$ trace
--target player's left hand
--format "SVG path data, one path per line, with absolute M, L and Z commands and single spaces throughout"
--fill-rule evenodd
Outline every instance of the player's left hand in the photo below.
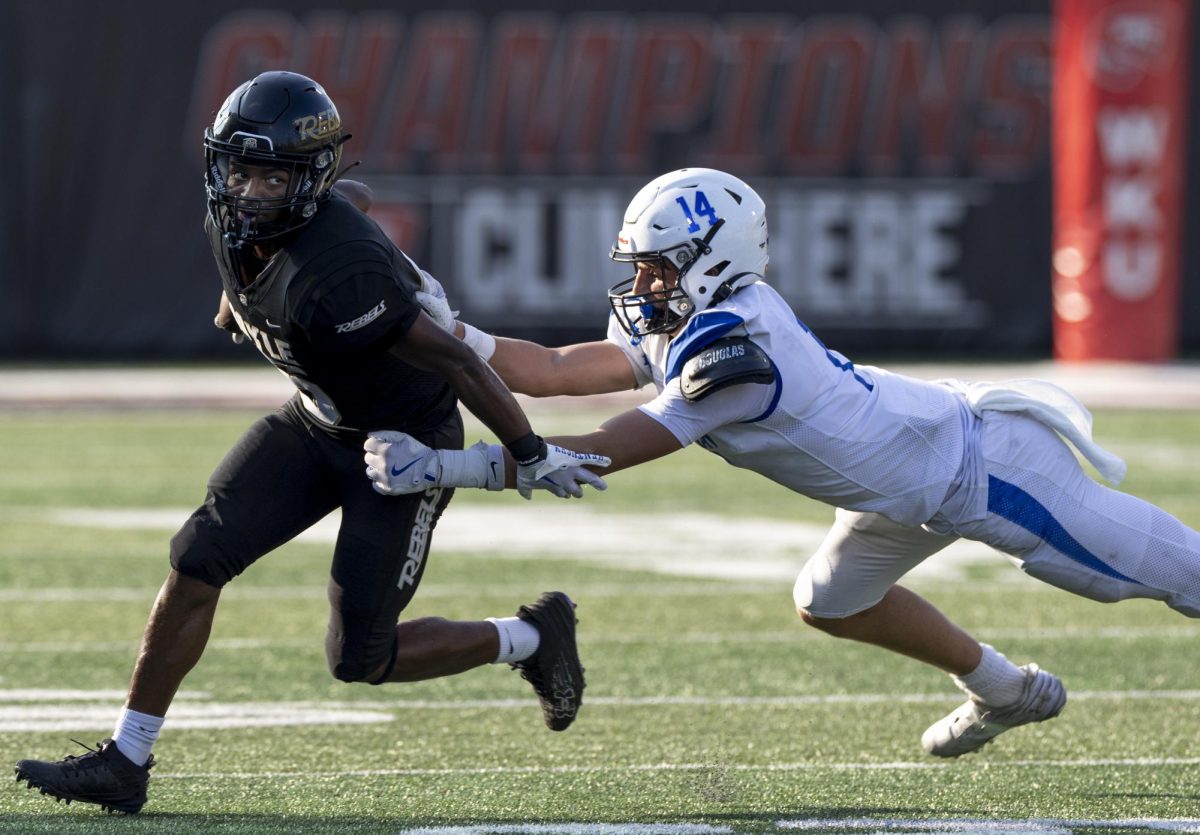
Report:
M 378 431 L 370 433 L 364 445 L 367 476 L 371 479 L 373 489 L 384 495 L 404 495 L 423 491 L 437 485 L 442 471 L 438 451 L 430 448 L 405 433 L 396 431 Z
M 607 486 L 604 480 L 589 470 L 588 466 L 602 468 L 611 467 L 611 459 L 605 456 L 591 453 L 580 453 L 551 444 L 546 444 L 547 453 L 545 457 L 525 465 L 517 464 L 517 490 L 525 500 L 531 500 L 533 489 L 546 489 L 559 498 L 582 497 L 584 484 L 599 490 L 605 490 Z
M 332 189 L 350 202 L 364 214 L 369 212 L 373 204 L 373 190 L 363 182 L 349 179 L 340 179 L 333 184 Z
M 219 307 L 214 319 L 214 326 L 230 333 L 232 341 L 236 344 L 241 344 L 245 338 L 233 314 L 231 306 L 226 295 L 222 292 L 219 303 Z
M 452 334 L 455 332 L 455 320 L 460 312 L 451 309 L 444 289 L 438 280 L 424 270 L 421 270 L 421 289 L 415 293 L 416 299 L 424 310 L 438 325 Z

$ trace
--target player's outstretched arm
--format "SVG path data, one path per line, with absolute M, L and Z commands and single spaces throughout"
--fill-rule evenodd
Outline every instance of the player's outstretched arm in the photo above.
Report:
M 529 341 L 495 337 L 457 319 L 457 311 L 452 310 L 444 290 L 439 282 L 426 272 L 422 272 L 422 290 L 415 295 L 426 313 L 443 328 L 458 337 L 491 366 L 512 391 L 533 396 L 582 395 L 632 390 L 637 387 L 637 381 L 629 362 L 617 346 L 603 341 L 576 344 L 558 348 L 551 348 Z
M 530 499 L 534 490 L 544 489 L 561 498 L 582 497 L 585 484 L 601 491 L 607 488 L 605 482 L 589 468 L 604 469 L 611 461 L 600 455 L 578 453 L 553 445 L 547 445 L 547 456 L 534 466 L 516 467 L 511 455 L 503 447 L 479 442 L 466 450 L 432 449 L 405 433 L 394 431 L 376 431 L 369 433 L 364 445 L 366 473 L 376 491 L 386 495 L 402 495 L 423 491 L 431 487 L 468 487 L 496 490 L 515 487 L 525 499 Z
M 513 391 L 537 397 L 564 395 L 576 396 L 632 390 L 637 387 L 633 369 L 617 345 L 602 341 L 575 344 L 552 349 L 530 341 L 497 337 L 495 351 L 488 363 Z
M 549 447 L 550 453 L 538 470 L 518 471 L 502 448 L 481 442 L 466 450 L 432 450 L 404 433 L 387 431 L 370 433 L 364 445 L 366 470 L 375 490 L 386 495 L 400 495 L 420 491 L 432 486 L 475 487 L 496 490 L 514 486 L 528 499 L 533 489 L 546 489 L 560 497 L 581 496 L 584 484 L 602 490 L 607 486 L 592 470 L 599 468 L 607 472 L 628 467 L 669 454 L 682 448 L 679 441 L 661 424 L 637 410 L 631 410 L 611 419 L 588 435 L 552 438 Z
M 446 377 L 462 403 L 503 441 L 509 456 L 497 458 L 493 453 L 486 461 L 472 460 L 463 465 L 466 469 L 451 472 L 439 464 L 439 476 L 430 484 L 498 488 L 513 485 L 528 499 L 533 489 L 544 488 L 561 497 L 582 495 L 580 484 L 584 483 L 603 488 L 603 482 L 582 467 L 586 465 L 604 468 L 611 462 L 601 456 L 578 456 L 570 450 L 547 444 L 532 429 L 522 409 L 497 375 L 480 357 L 422 313 L 404 336 L 391 350 L 399 357 L 412 365 L 434 371 Z M 404 464 L 388 460 L 409 451 L 402 446 L 406 437 L 383 440 L 399 445 L 400 452 L 394 454 L 391 448 L 367 450 L 381 455 L 389 476 L 397 466 L 400 476 L 424 457 L 413 454 Z M 393 493 L 413 492 L 408 485 L 401 480 L 402 489 L 379 491 Z M 504 480 L 499 486 L 494 485 L 498 477 Z M 556 482 L 553 473 L 560 473 Z M 481 474 L 488 477 L 481 483 Z M 373 438 L 386 433 L 374 433 Z
M 585 435 L 551 437 L 548 442 L 571 449 L 580 454 L 593 454 L 605 456 L 611 460 L 611 465 L 605 470 L 607 474 L 665 456 L 681 449 L 682 445 L 675 435 L 662 424 L 637 409 L 631 409 L 604 422 L 599 428 Z

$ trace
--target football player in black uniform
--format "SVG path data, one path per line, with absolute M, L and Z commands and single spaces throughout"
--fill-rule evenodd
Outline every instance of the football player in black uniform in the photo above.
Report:
M 397 622 L 422 578 L 432 530 L 457 486 L 548 490 L 561 497 L 582 495 L 582 485 L 604 486 L 584 465 L 604 467 L 608 460 L 549 446 L 534 432 L 507 388 L 476 353 L 429 319 L 416 300 L 425 274 L 365 215 L 333 189 L 345 138 L 335 105 L 316 82 L 296 73 L 267 72 L 241 85 L 228 97 L 205 135 L 208 214 L 205 226 L 221 275 L 225 300 L 238 327 L 296 387 L 297 393 L 278 410 L 253 424 L 211 475 L 205 501 L 171 541 L 171 570 L 153 606 L 116 731 L 94 751 L 57 762 L 22 760 L 16 777 L 59 799 L 96 803 L 110 811 L 137 813 L 145 802 L 152 747 L 176 690 L 204 651 L 221 588 L 260 557 L 288 541 L 338 507 L 343 514 L 327 589 L 331 611 L 325 646 L 330 672 L 344 682 L 410 681 L 454 674 L 491 662 L 509 662 L 533 685 L 550 728 L 563 731 L 577 715 L 584 683 L 576 648 L 574 605 L 563 592 L 549 592 L 511 617 L 465 623 L 429 618 Z M 442 454 L 441 485 L 400 498 L 379 494 L 362 472 L 362 447 L 368 431 L 383 428 L 409 433 Z M 508 447 L 477 445 L 465 451 L 458 399 L 483 421 Z

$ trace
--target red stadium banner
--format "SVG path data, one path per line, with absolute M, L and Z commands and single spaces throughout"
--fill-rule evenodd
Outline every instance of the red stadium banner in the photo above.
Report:
M 1054 207 L 1053 256 L 1054 354 L 1064 360 L 1164 361 L 1178 352 L 1180 322 L 1181 222 L 1183 217 L 1190 0 L 1056 0 L 1054 51 L 1053 163 Z

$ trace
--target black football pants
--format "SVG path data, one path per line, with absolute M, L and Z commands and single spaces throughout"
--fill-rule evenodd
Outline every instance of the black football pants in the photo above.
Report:
M 325 652 L 333 676 L 344 681 L 362 681 L 395 657 L 395 625 L 422 578 L 432 531 L 454 490 L 437 488 L 406 496 L 383 496 L 375 491 L 365 473 L 361 432 L 335 437 L 314 425 L 295 397 L 276 412 L 256 421 L 225 457 L 209 479 L 206 499 L 171 540 L 170 561 L 178 572 L 220 588 L 262 556 L 290 540 L 340 506 L 343 517 L 333 555 L 328 594 L 331 609 Z M 457 410 L 440 427 L 414 437 L 432 448 L 462 449 L 464 428 Z

